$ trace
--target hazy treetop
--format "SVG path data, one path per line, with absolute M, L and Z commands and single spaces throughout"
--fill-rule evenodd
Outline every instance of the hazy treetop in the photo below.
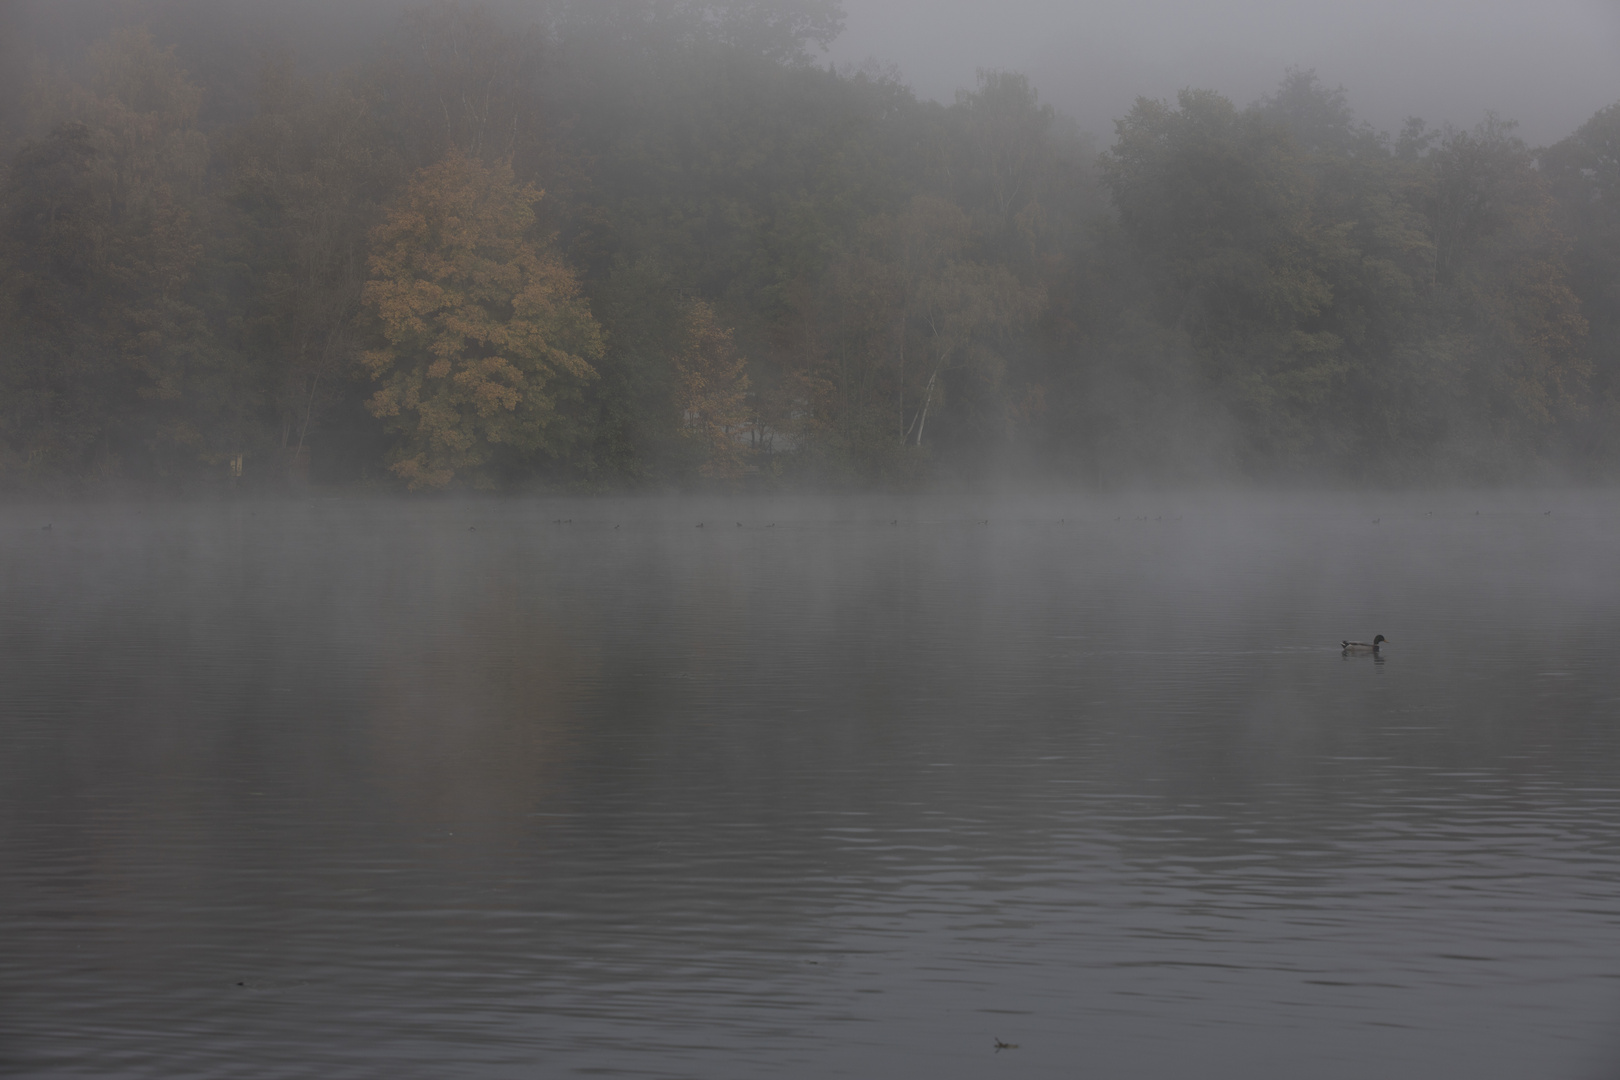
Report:
M 855 65 L 871 58 L 895 66 L 919 94 L 948 102 L 984 68 L 1027 72 L 1041 97 L 1106 139 L 1138 95 L 1171 100 L 1183 87 L 1211 88 L 1243 105 L 1270 91 L 1287 68 L 1314 69 L 1325 86 L 1345 86 L 1354 114 L 1382 130 L 1396 132 L 1408 115 L 1469 128 L 1490 112 L 1519 121 L 1518 133 L 1531 145 L 1554 143 L 1599 109 L 1620 99 L 1620 2 L 1612 0 L 1419 0 L 1263 0 L 1086 0 L 750 0 L 472 0 L 508 14 L 552 19 L 585 11 L 612 20 L 617 12 L 678 19 L 700 10 L 719 37 L 775 35 L 771 42 L 749 42 L 780 54 L 803 42 L 812 56 Z M 161 40 L 184 28 L 188 37 L 216 35 L 225 47 L 190 63 L 236 66 L 244 27 L 262 52 L 282 42 L 298 50 L 352 58 L 407 9 L 431 0 L 347 0 L 339 7 L 312 0 L 77 0 L 71 5 L 38 0 L 0 0 L 0 96 L 18 98 L 30 56 L 10 54 L 25 37 L 32 49 L 65 55 L 101 36 L 109 22 L 148 21 Z
M 1620 5 L 1611 0 L 1401 0 L 1231 0 L 1218 4 L 1193 0 L 997 0 L 845 0 L 847 30 L 831 49 L 839 62 L 858 62 L 870 56 L 895 64 L 919 93 L 949 101 L 957 88 L 973 85 L 975 68 L 989 67 L 1027 71 L 1044 97 L 1097 133 L 1112 137 L 1114 120 L 1124 115 L 1137 95 L 1171 98 L 1183 87 L 1209 87 L 1239 102 L 1253 101 L 1274 87 L 1285 67 L 1314 68 L 1325 85 L 1345 85 L 1355 113 L 1383 130 L 1396 131 L 1407 114 L 1470 127 L 1491 110 L 1520 121 L 1519 133 L 1532 145 L 1561 139 L 1598 109 L 1620 98 Z

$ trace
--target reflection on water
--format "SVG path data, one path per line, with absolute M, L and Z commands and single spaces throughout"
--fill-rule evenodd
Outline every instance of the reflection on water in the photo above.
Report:
M 885 501 L 314 504 L 9 508 L 0 519 L 0 1072 L 29 1076 L 535 1077 L 578 1074 L 713 1077 L 1614 1077 L 1620 1065 L 1620 677 L 1610 654 L 1620 637 L 1620 499 L 1586 495 L 955 503 Z M 1391 637 L 1378 656 L 1341 654 L 1339 640 Z

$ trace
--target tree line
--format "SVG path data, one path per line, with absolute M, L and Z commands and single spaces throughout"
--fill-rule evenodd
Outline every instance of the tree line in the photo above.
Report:
M 1532 150 L 1497 116 L 1465 130 L 1410 121 L 1395 135 L 1374 131 L 1310 71 L 1287 71 L 1276 90 L 1244 108 L 1206 89 L 1134 104 L 1102 151 L 1013 73 L 985 72 L 950 105 L 920 100 L 894 75 L 872 66 L 834 71 L 814 58 L 841 27 L 836 1 L 610 0 L 523 14 L 445 2 L 377 21 L 360 62 L 301 64 L 290 51 L 222 69 L 140 24 L 111 29 L 87 47 L 10 79 L 0 203 L 0 487 L 30 491 L 341 483 L 416 490 L 607 490 L 920 484 L 941 477 L 1017 476 L 1093 484 L 1228 477 L 1403 483 L 1612 476 L 1620 450 L 1620 103 L 1601 110 L 1562 142 Z

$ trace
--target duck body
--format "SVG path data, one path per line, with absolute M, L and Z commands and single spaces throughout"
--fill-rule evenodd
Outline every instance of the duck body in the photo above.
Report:
M 1346 640 L 1341 642 L 1343 651 L 1352 653 L 1359 652 L 1368 652 L 1375 653 L 1379 652 L 1381 646 L 1387 639 L 1381 634 L 1376 636 L 1372 643 Z

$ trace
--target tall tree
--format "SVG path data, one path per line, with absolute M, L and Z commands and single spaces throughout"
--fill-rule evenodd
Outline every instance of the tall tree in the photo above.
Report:
M 1050 167 L 1055 148 L 1052 137 L 1057 115 L 1052 106 L 1040 103 L 1026 75 L 981 69 L 976 91 L 959 90 L 952 113 L 956 131 L 944 159 L 949 182 L 961 205 L 983 216 L 985 232 L 1001 241 L 1015 235 L 1020 215 L 1028 215 L 1047 194 L 1054 178 Z
M 1593 362 L 1594 422 L 1585 429 L 1581 451 L 1611 461 L 1620 455 L 1620 102 L 1599 110 L 1572 135 L 1540 153 L 1539 166 L 1556 200 L 1556 225 L 1571 241 L 1569 256 L 1569 282 L 1590 325 L 1589 354 Z
M 379 386 L 368 406 L 398 437 L 390 469 L 414 490 L 444 488 L 459 479 L 485 489 L 497 485 L 496 456 L 502 451 L 522 461 L 566 454 L 580 438 L 572 412 L 603 348 L 600 332 L 572 274 L 552 250 L 529 236 L 540 191 L 515 183 L 509 165 L 489 166 L 454 149 L 443 161 L 420 171 L 372 234 L 371 275 L 363 297 L 380 322 L 384 344 L 363 354 L 363 365 Z
M 1454 406 L 1472 421 L 1470 457 L 1487 463 L 1510 461 L 1516 453 L 1543 448 L 1561 422 L 1575 421 L 1584 414 L 1591 364 L 1585 350 L 1586 322 L 1566 273 L 1567 240 L 1556 231 L 1547 179 L 1536 170 L 1532 155 L 1508 124 L 1491 117 L 1471 131 L 1447 131 L 1430 156 L 1433 184 L 1429 206 L 1434 238 L 1435 338 L 1430 350 Z
M 263 73 L 258 113 L 234 132 L 225 147 L 230 200 L 238 212 L 235 252 L 243 281 L 240 298 L 242 345 L 260 366 L 273 417 L 276 450 L 288 462 L 302 462 L 309 438 L 347 389 L 361 329 L 361 289 L 366 278 L 368 234 L 381 217 L 381 204 L 402 179 L 398 158 L 384 142 L 367 102 L 341 85 L 302 80 L 285 60 L 270 64 Z
M 221 463 L 238 442 L 245 416 L 240 367 L 216 347 L 199 303 L 197 271 L 207 233 L 209 145 L 195 123 L 202 89 L 187 78 L 170 49 L 160 48 L 144 30 L 122 30 L 91 48 L 87 82 L 54 79 L 39 94 L 41 118 L 56 123 L 48 139 L 23 148 L 11 185 L 13 257 L 23 272 L 13 283 L 37 298 L 56 297 L 29 319 L 33 341 L 22 362 L 44 364 L 55 373 L 32 380 L 36 387 L 54 386 L 48 397 L 72 396 L 49 415 L 72 415 L 80 451 L 95 454 L 102 476 L 129 469 L 166 473 L 200 460 Z M 54 456 L 68 451 L 53 421 L 40 430 Z
M 101 437 L 105 416 L 108 373 L 98 359 L 104 339 L 93 322 L 101 277 L 101 237 L 106 227 L 94 180 L 96 149 L 88 126 L 71 122 L 58 125 L 47 138 L 25 144 L 8 169 L 2 202 L 5 214 L 0 241 L 0 402 L 0 473 L 17 478 L 76 472 Z
M 1320 324 L 1334 296 L 1325 269 L 1343 232 L 1313 217 L 1309 181 L 1288 131 L 1266 116 L 1237 110 L 1229 101 L 1209 91 L 1182 91 L 1176 107 L 1142 98 L 1118 124 L 1118 140 L 1105 159 L 1105 172 L 1124 226 L 1137 245 L 1156 285 L 1158 317 L 1187 333 L 1201 351 L 1206 381 L 1242 420 L 1251 462 L 1292 461 L 1315 450 L 1323 411 L 1345 371 L 1341 337 Z

